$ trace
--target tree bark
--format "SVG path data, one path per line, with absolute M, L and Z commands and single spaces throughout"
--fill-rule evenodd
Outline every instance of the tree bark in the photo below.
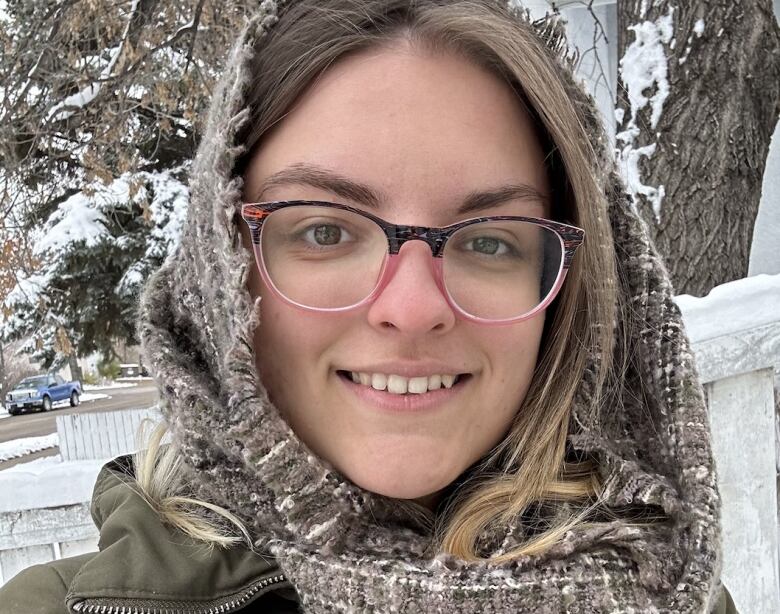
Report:
M 72 352 L 68 357 L 68 362 L 71 374 L 71 380 L 77 380 L 83 383 L 83 376 L 82 371 L 77 359 L 76 353 Z
M 4 345 L 2 339 L 0 339 L 0 404 L 5 397 L 6 387 L 8 383 L 6 380 L 6 372 L 4 351 L 5 351 Z
M 650 227 L 651 235 L 667 264 L 676 292 L 702 296 L 717 285 L 746 276 L 769 144 L 780 112 L 780 35 L 771 0 L 711 0 L 705 3 L 676 0 L 618 0 L 618 47 L 621 60 L 618 108 L 619 128 L 617 146 L 637 208 Z

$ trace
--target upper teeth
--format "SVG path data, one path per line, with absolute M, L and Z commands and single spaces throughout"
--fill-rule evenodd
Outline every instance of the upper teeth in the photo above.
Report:
M 388 375 L 379 373 L 350 372 L 353 383 L 370 386 L 377 390 L 386 390 L 391 393 L 400 394 L 412 393 L 419 394 L 432 390 L 440 389 L 442 385 L 446 388 L 451 388 L 458 377 L 450 374 L 415 377 L 409 378 L 393 374 Z

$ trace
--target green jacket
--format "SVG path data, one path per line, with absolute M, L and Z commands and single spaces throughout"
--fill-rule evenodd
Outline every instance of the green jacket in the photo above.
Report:
M 128 457 L 120 457 L 103 467 L 97 479 L 92 500 L 92 515 L 100 532 L 99 551 L 31 567 L 21 572 L 0 589 L 0 614 L 68 614 L 72 612 L 99 612 L 104 614 L 162 612 L 167 614 L 209 612 L 252 614 L 282 614 L 298 612 L 297 594 L 272 559 L 265 559 L 244 548 L 211 549 L 162 524 L 156 512 L 122 478 L 122 472 L 128 472 Z M 714 614 L 737 614 L 733 602 L 725 589 Z

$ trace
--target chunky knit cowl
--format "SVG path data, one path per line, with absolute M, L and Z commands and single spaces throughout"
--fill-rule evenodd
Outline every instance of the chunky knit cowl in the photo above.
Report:
M 245 147 L 237 139 L 249 117 L 246 99 L 254 53 L 262 53 L 262 39 L 276 23 L 280 2 L 264 1 L 238 37 L 214 94 L 205 134 L 193 166 L 189 210 L 180 245 L 149 281 L 142 296 L 139 326 L 143 355 L 157 382 L 174 443 L 201 497 L 226 508 L 245 520 L 258 548 L 273 555 L 296 589 L 304 612 L 495 613 L 707 613 L 713 608 L 720 589 L 720 505 L 704 399 L 665 270 L 630 205 L 607 153 L 593 167 L 610 199 L 608 212 L 619 257 L 621 293 L 643 324 L 614 345 L 633 354 L 620 409 L 607 420 L 595 419 L 588 410 L 599 356 L 593 355 L 575 400 L 569 447 L 598 458 L 606 506 L 665 514 L 665 522 L 631 526 L 618 518 L 569 532 L 561 542 L 542 555 L 521 557 L 503 565 L 465 562 L 448 555 L 429 555 L 431 534 L 387 499 L 358 488 L 310 452 L 283 420 L 258 378 L 252 337 L 263 308 L 248 295 L 247 278 L 255 258 L 242 244 L 235 212 L 242 195 L 242 180 L 234 170 Z M 559 58 L 560 35 L 550 36 L 551 24 L 533 23 L 521 12 L 516 15 L 530 31 L 544 38 L 566 81 L 569 94 L 589 118 L 593 150 L 606 152 L 606 141 L 592 101 Z M 501 547 L 511 547 L 514 534 L 510 526 Z

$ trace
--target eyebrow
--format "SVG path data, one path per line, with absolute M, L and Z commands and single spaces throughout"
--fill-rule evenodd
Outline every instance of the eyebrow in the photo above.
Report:
M 333 171 L 312 164 L 298 163 L 274 173 L 263 182 L 255 197 L 255 201 L 261 201 L 264 193 L 272 188 L 294 184 L 302 184 L 325 190 L 347 199 L 361 203 L 374 210 L 380 210 L 388 199 L 381 193 L 364 184 L 352 180 Z M 544 206 L 549 205 L 549 200 L 542 192 L 530 185 L 522 183 L 514 183 L 487 190 L 471 192 L 464 198 L 463 202 L 454 212 L 459 215 L 475 213 L 514 200 L 535 201 Z

